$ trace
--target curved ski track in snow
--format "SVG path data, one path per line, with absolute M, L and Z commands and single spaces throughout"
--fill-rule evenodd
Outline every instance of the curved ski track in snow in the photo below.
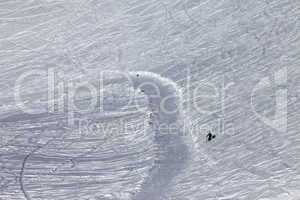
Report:
M 141 90 L 146 95 L 148 99 L 150 113 L 150 132 L 153 131 L 155 136 L 155 140 L 157 147 L 157 153 L 155 162 L 150 171 L 148 177 L 142 185 L 141 190 L 135 194 L 136 195 L 132 198 L 137 200 L 142 199 L 155 199 L 157 200 L 162 199 L 167 195 L 167 191 L 174 177 L 179 174 L 187 160 L 189 154 L 188 153 L 187 146 L 182 138 L 184 133 L 181 103 L 181 91 L 173 81 L 150 72 L 130 72 L 129 77 L 132 82 L 132 86 L 137 90 Z M 26 169 L 25 166 L 30 156 L 35 153 L 36 149 L 26 156 L 23 163 L 20 179 L 20 183 L 24 197 L 28 200 L 32 199 L 24 187 L 23 176 Z
M 148 97 L 150 110 L 151 110 L 152 128 L 155 132 L 155 136 L 158 147 L 158 153 L 156 161 L 149 175 L 148 180 L 143 184 L 141 192 L 136 195 L 134 199 L 138 200 L 157 199 L 164 199 L 164 196 L 171 183 L 171 180 L 180 172 L 184 165 L 188 154 L 186 145 L 182 137 L 183 133 L 183 127 L 181 103 L 181 91 L 173 81 L 150 72 L 133 72 L 129 74 L 134 87 L 141 90 Z

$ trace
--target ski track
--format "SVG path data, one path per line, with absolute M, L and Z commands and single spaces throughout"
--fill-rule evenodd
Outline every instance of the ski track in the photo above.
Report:
M 165 199 L 184 200 L 209 200 L 222 199 L 230 200 L 298 200 L 300 195 L 300 168 L 299 129 L 300 92 L 299 49 L 300 44 L 299 17 L 300 4 L 296 1 L 284 0 L 253 1 L 227 0 L 178 0 L 122 1 L 12 0 L 1 0 L 0 5 L 0 142 L 0 199 L 17 200 L 23 199 L 32 200 L 153 200 Z M 24 82 L 24 99 L 33 105 L 40 114 L 24 114 L 16 105 L 14 99 L 14 86 L 16 79 L 24 73 L 34 69 L 46 71 L 51 68 L 62 72 L 67 82 L 82 80 L 92 83 L 98 82 L 97 72 L 110 71 L 105 75 L 104 112 L 92 112 L 77 116 L 92 124 L 99 123 L 105 127 L 94 132 L 85 129 L 81 132 L 66 122 L 67 113 L 54 114 L 46 113 L 47 78 L 28 80 Z M 287 131 L 279 131 L 261 119 L 272 119 L 276 113 L 276 90 L 287 91 Z M 142 109 L 138 110 L 134 105 L 123 107 L 134 87 Z M 287 67 L 287 83 L 274 86 L 275 75 Z M 165 96 L 175 96 L 165 104 L 170 109 L 178 109 L 178 113 L 168 114 L 163 112 L 159 106 Z M 254 102 L 250 102 L 252 91 L 262 79 L 270 78 L 272 85 L 260 88 L 254 94 Z M 218 137 L 210 143 L 205 142 L 206 130 L 198 130 L 193 127 L 210 128 Z M 138 88 L 145 83 L 153 83 L 161 94 L 152 98 L 152 87 Z M 175 124 L 176 130 L 171 133 L 157 129 L 161 125 Z M 221 102 L 205 98 L 212 95 L 224 96 L 224 110 L 220 110 Z M 90 99 L 83 95 L 79 102 L 82 106 L 88 104 Z M 127 130 L 113 131 L 115 127 L 122 128 L 122 123 L 131 128 Z M 224 86 L 230 87 L 223 94 L 218 90 Z M 190 106 L 191 102 L 201 107 L 200 111 Z M 190 94 L 197 86 L 201 86 L 200 90 Z M 153 124 L 145 125 L 150 120 Z
M 151 125 L 149 127 L 149 132 L 154 132 L 157 151 L 153 166 L 151 168 L 148 176 L 140 189 L 133 197 L 133 199 L 150 199 L 165 199 L 167 196 L 168 188 L 171 187 L 172 179 L 176 177 L 183 169 L 189 155 L 187 145 L 184 140 L 185 131 L 183 127 L 182 104 L 182 96 L 180 88 L 172 81 L 157 74 L 149 72 L 135 71 L 137 72 L 130 72 L 129 75 L 132 86 L 139 91 L 146 95 L 149 104 L 150 118 Z M 28 154 L 23 161 L 22 168 L 20 175 L 20 182 L 22 191 L 27 200 L 31 200 L 30 195 L 25 188 L 23 180 L 26 163 L 29 158 L 38 150 L 42 148 L 39 147 Z M 130 116 L 139 112 L 132 113 L 128 112 L 123 114 L 121 112 L 118 117 Z M 111 114 L 109 115 L 104 115 L 103 119 L 116 118 L 116 114 Z M 93 119 L 102 120 L 96 114 Z M 42 146 L 44 148 L 49 144 L 47 144 Z M 47 143 L 51 143 L 50 139 Z
M 141 190 L 134 198 L 138 200 L 141 199 L 149 200 L 154 199 L 165 199 L 167 195 L 166 194 L 171 186 L 172 180 L 183 169 L 188 157 L 188 150 L 183 138 L 184 133 L 183 124 L 181 91 L 177 85 L 173 81 L 150 72 L 131 72 L 130 77 L 133 83 L 134 88 L 142 91 L 148 98 L 151 115 L 150 119 L 152 124 L 150 127 L 155 133 L 155 140 L 158 146 L 157 157 L 148 177 L 145 183 L 143 183 Z M 163 128 L 167 126 L 171 128 Z

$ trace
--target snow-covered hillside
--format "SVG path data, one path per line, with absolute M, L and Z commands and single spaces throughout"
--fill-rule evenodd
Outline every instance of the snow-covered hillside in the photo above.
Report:
M 61 200 L 65 199 L 78 200 L 131 200 L 158 199 L 195 200 L 300 200 L 300 39 L 300 3 L 296 0 L 162 0 L 116 1 L 96 0 L 0 0 L 0 199 L 11 200 Z M 209 130 L 217 136 L 210 143 L 205 139 Z

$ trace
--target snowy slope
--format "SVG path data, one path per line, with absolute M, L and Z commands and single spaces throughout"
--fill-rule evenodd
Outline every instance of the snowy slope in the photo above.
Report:
M 0 133 L 0 199 L 24 199 L 29 200 L 58 199 L 120 199 L 237 200 L 300 200 L 300 67 L 299 31 L 300 3 L 296 0 L 252 0 L 177 0 L 122 1 L 88 0 L 1 0 L 0 5 Z M 170 114 L 162 111 L 159 106 L 169 96 L 173 96 L 164 105 L 179 112 Z M 151 89 L 139 87 L 149 82 L 157 87 L 160 97 L 152 96 Z M 216 139 L 206 143 L 206 134 L 209 129 L 216 135 Z M 166 124 L 176 126 L 171 133 L 157 128 Z M 72 87 L 77 87 L 77 94 L 72 93 Z

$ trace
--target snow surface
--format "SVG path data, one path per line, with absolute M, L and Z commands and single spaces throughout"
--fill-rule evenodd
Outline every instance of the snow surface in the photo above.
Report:
M 153 73 L 147 72 L 141 72 L 131 72 L 130 75 L 134 88 L 141 90 L 148 98 L 151 116 L 150 121 L 151 125 L 151 129 L 155 134 L 155 139 L 158 149 L 155 162 L 147 180 L 143 184 L 140 192 L 134 196 L 134 199 L 164 199 L 168 190 L 172 186 L 170 183 L 172 179 L 184 169 L 184 165 L 188 157 L 188 145 L 184 140 L 183 136 L 184 132 L 183 125 L 182 107 L 181 106 L 182 102 L 181 97 L 182 95 L 180 90 L 174 82 L 170 80 Z
M 84 200 L 174 199 L 181 200 L 300 200 L 300 56 L 300 29 L 299 25 L 300 3 L 296 0 L 164 0 L 116 1 L 94 0 L 1 0 L 0 5 L 0 173 L 0 199 L 9 200 L 61 200 L 65 199 Z M 217 138 L 210 142 L 205 141 L 208 129 L 215 133 Z M 161 104 L 177 112 L 170 114 L 162 109 Z M 173 126 L 172 132 L 160 128 L 165 125 Z

